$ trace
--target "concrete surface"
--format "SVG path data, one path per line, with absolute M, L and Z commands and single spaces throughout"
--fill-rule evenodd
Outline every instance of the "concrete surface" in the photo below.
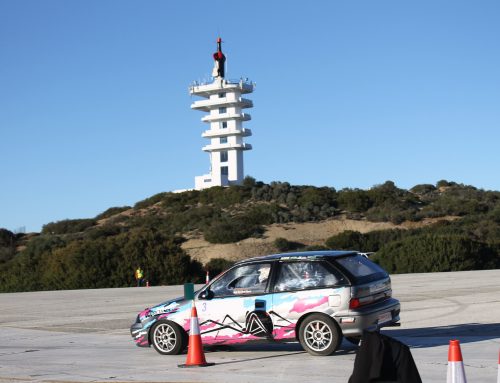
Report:
M 169 298 L 182 295 L 182 286 L 163 287 L 18 293 L 0 294 L 0 382 L 260 382 L 347 382 L 352 371 L 356 347 L 344 341 L 339 351 L 331 357 L 313 357 L 302 351 L 298 344 L 264 344 L 234 347 L 230 350 L 206 352 L 206 359 L 217 364 L 211 368 L 180 369 L 176 365 L 184 363 L 186 356 L 161 356 L 152 349 L 137 348 L 129 335 L 129 327 L 138 311 Z M 446 378 L 448 343 L 450 339 L 460 339 L 468 382 L 496 382 L 500 339 L 500 270 L 485 271 L 400 275 L 393 275 L 393 293 L 402 303 L 402 327 L 383 331 L 411 346 L 412 353 L 424 382 L 445 382 Z

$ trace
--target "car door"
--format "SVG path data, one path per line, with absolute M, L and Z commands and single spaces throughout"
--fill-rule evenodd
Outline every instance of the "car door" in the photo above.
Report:
M 269 278 L 272 266 L 272 262 L 260 262 L 236 266 L 219 277 L 198 294 L 198 312 L 200 323 L 200 328 L 204 343 L 225 343 L 229 342 L 236 343 L 243 342 L 254 339 L 271 337 L 272 325 L 267 312 L 271 305 L 271 297 L 268 291 Z
M 282 339 L 295 338 L 295 326 L 300 317 L 309 312 L 320 312 L 330 315 L 334 313 L 336 308 L 341 306 L 342 285 L 346 283 L 345 278 L 322 261 L 299 260 L 301 261 L 281 261 L 277 266 L 275 281 L 273 288 L 272 308 L 271 315 L 273 319 L 273 335 L 275 339 Z

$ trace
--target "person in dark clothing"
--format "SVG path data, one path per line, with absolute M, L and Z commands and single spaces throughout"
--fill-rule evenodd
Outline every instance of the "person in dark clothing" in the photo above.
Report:
M 356 355 L 353 372 L 348 382 L 351 383 L 388 382 L 403 383 L 422 383 L 419 373 L 408 346 L 388 336 L 375 332 L 364 331 L 361 343 Z
M 217 40 L 217 50 L 218 51 L 213 54 L 214 61 L 214 67 L 212 75 L 214 77 L 219 77 L 224 78 L 225 74 L 225 63 L 226 59 L 225 56 L 222 51 L 221 45 L 222 41 L 220 37 Z

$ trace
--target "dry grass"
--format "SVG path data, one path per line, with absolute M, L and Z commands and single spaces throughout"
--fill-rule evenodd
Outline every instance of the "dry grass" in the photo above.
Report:
M 182 248 L 193 258 L 205 264 L 212 258 L 223 258 L 235 261 L 261 255 L 270 254 L 278 252 L 273 243 L 275 239 L 280 237 L 307 245 L 323 245 L 327 238 L 347 230 L 357 231 L 364 233 L 376 230 L 384 230 L 397 228 L 406 229 L 422 227 L 444 219 L 451 220 L 457 217 L 448 217 L 436 219 L 428 219 L 418 222 L 407 222 L 397 225 L 387 222 L 371 222 L 363 220 L 352 220 L 340 217 L 319 222 L 276 224 L 268 225 L 262 238 L 249 238 L 236 243 L 224 244 L 212 244 L 204 240 L 202 233 L 190 233 L 186 242 L 182 244 Z

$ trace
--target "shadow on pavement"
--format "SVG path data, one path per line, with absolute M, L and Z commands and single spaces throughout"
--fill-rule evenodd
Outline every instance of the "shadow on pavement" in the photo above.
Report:
M 448 345 L 450 340 L 455 339 L 459 339 L 462 344 L 470 343 L 500 338 L 500 323 L 485 324 L 473 323 L 465 323 L 467 324 L 407 329 L 381 329 L 382 333 L 399 340 L 412 348 L 427 348 Z M 227 346 L 225 345 L 204 347 L 206 352 L 280 352 L 284 354 L 270 355 L 257 358 L 247 359 L 241 361 L 246 361 L 287 356 L 301 353 L 307 355 L 298 342 L 294 343 L 275 343 L 264 342 L 260 343 Z M 340 347 L 333 355 L 344 355 L 355 354 L 358 348 L 350 343 L 344 340 Z M 226 363 L 235 363 L 240 361 L 231 361 Z
M 235 345 L 226 345 L 208 346 L 204 346 L 205 352 L 253 352 L 257 351 L 280 352 L 305 352 L 302 348 L 299 343 L 283 343 L 261 342 L 256 343 Z
M 408 329 L 382 329 L 381 332 L 387 335 L 395 338 L 413 348 L 421 348 L 441 346 L 449 344 L 449 340 L 455 339 L 459 339 L 462 344 L 494 339 L 500 338 L 500 323 L 485 324 L 473 323 L 467 323 L 456 325 Z
M 308 355 L 298 342 L 288 343 L 259 342 L 250 344 L 232 345 L 204 346 L 204 350 L 209 353 L 212 352 L 278 352 L 285 353 L 287 354 L 276 355 L 272 355 L 268 357 L 274 357 L 298 354 Z M 343 342 L 337 351 L 332 355 L 343 355 L 354 354 L 358 348 L 348 342 Z
M 295 352 L 291 353 L 282 354 L 274 355 L 270 355 L 259 357 L 243 359 L 227 361 L 228 362 L 217 362 L 217 365 L 231 364 L 238 363 L 254 361 L 275 358 L 290 356 L 291 355 L 302 354 L 305 352 Z

